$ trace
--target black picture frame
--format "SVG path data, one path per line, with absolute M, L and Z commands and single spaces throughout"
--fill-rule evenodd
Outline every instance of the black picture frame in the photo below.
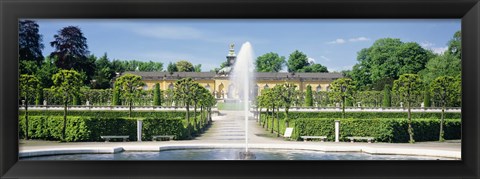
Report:
M 7 178 L 143 178 L 151 177 L 166 178 L 341 178 L 480 178 L 479 160 L 480 146 L 480 18 L 480 4 L 478 0 L 317 0 L 205 0 L 198 1 L 192 0 L 127 0 L 123 1 L 117 0 L 37 0 L 0 0 L 0 42 L 0 75 L 0 177 Z M 409 19 L 420 18 L 462 18 L 462 63 L 462 161 L 456 161 L 292 161 L 171 161 L 167 162 L 157 161 L 18 161 L 18 52 L 18 18 L 227 18 L 285 18 L 292 19 L 303 18 L 307 19 L 318 18 L 405 18 Z

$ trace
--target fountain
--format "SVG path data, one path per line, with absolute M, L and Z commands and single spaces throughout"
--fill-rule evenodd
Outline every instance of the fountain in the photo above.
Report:
M 255 84 L 253 75 L 254 73 L 254 65 L 253 67 L 254 60 L 254 56 L 253 49 L 250 43 L 246 41 L 242 46 L 237 57 L 237 59 L 233 67 L 233 70 L 230 77 L 230 82 L 235 85 L 238 93 L 239 101 L 245 106 L 243 106 L 245 122 L 245 152 L 240 152 L 239 157 L 241 159 L 255 159 L 255 155 L 248 150 L 248 119 L 251 114 L 249 105 L 251 97 L 251 91 L 250 87 Z

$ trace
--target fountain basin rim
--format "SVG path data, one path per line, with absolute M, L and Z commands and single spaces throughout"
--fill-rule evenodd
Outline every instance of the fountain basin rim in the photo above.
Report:
M 112 154 L 126 151 L 127 152 L 158 152 L 172 150 L 184 150 L 207 149 L 240 149 L 244 148 L 244 144 L 177 144 L 167 145 L 146 146 L 130 145 L 111 147 L 82 147 L 60 148 L 45 149 L 27 150 L 19 152 L 19 157 L 21 158 L 42 156 L 55 155 L 88 154 Z M 438 150 L 428 149 L 418 149 L 405 147 L 403 148 L 393 148 L 371 147 L 363 145 L 361 146 L 329 146 L 307 145 L 296 145 L 274 144 L 249 144 L 249 149 L 265 149 L 288 150 L 303 150 L 307 151 L 334 152 L 358 152 L 375 155 L 404 155 L 415 156 L 438 157 L 458 159 L 461 159 L 461 151 Z

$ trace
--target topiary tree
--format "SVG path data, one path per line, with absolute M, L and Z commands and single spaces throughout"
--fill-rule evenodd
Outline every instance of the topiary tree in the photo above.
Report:
M 312 105 L 313 107 L 313 102 L 312 87 L 309 85 L 307 85 L 307 87 L 305 95 L 305 106 L 311 107 Z
M 112 105 L 119 105 L 123 104 L 121 102 L 120 96 L 121 98 L 120 89 L 118 86 L 119 85 L 113 85 L 115 86 L 113 90 L 112 99 Z
M 383 105 L 381 106 L 386 107 L 391 107 L 391 89 L 390 85 L 386 84 L 388 85 L 385 85 L 383 92 Z
M 425 85 L 424 90 L 423 96 L 424 98 L 423 97 L 424 108 L 431 107 L 431 93 L 428 85 Z
M 185 104 L 186 108 L 186 114 L 187 126 L 189 138 L 191 138 L 190 123 L 189 113 L 190 103 L 192 99 L 192 86 L 194 85 L 194 81 L 190 78 L 184 78 L 175 82 L 175 88 L 174 95 L 176 100 L 181 101 Z
M 414 133 L 413 129 L 411 125 L 412 121 L 411 120 L 411 105 L 415 102 L 419 95 L 421 95 L 421 92 L 423 88 L 422 83 L 419 76 L 415 74 L 403 74 L 405 75 L 401 75 L 399 79 L 394 81 L 393 91 L 400 97 L 400 100 L 406 102 L 407 107 L 408 111 L 408 131 L 410 139 L 409 141 L 410 143 L 414 143 L 415 141 L 413 137 Z
M 59 72 L 55 74 L 52 78 L 54 86 L 52 86 L 52 90 L 54 91 L 56 95 L 61 97 L 63 102 L 64 108 L 64 116 L 62 132 L 62 140 L 65 141 L 66 137 L 67 110 L 69 102 L 76 96 L 79 95 L 81 86 L 83 86 L 83 80 L 81 74 L 74 70 L 60 70 Z
M 161 106 L 162 100 L 161 101 L 161 96 L 162 96 L 159 83 L 156 83 L 154 89 L 153 104 L 155 106 Z
M 133 105 L 133 101 L 135 98 L 136 94 L 138 94 L 138 92 L 142 90 L 142 87 L 146 84 L 141 81 L 142 77 L 137 75 L 131 74 L 125 74 L 117 79 L 115 83 L 115 84 L 119 89 L 122 94 L 123 98 L 127 101 L 129 108 L 129 117 L 131 118 L 132 107 Z
M 437 103 L 441 105 L 442 109 L 441 119 L 440 122 L 440 126 L 439 141 L 444 141 L 444 133 L 443 129 L 444 119 L 444 115 L 445 107 L 449 104 L 451 104 L 461 95 L 455 78 L 447 76 L 441 76 L 432 81 L 430 88 L 430 94 L 431 92 L 433 98 Z
M 289 127 L 289 115 L 288 117 L 290 107 L 291 107 L 294 101 L 296 96 L 295 93 L 296 85 L 289 83 L 287 83 L 283 85 L 283 88 L 281 88 L 280 99 L 282 101 L 285 111 L 285 123 L 286 127 Z
M 25 140 L 28 140 L 29 135 L 28 132 L 28 106 L 30 102 L 30 98 L 31 100 L 34 96 L 36 92 L 37 94 L 40 87 L 40 81 L 33 75 L 28 75 L 25 74 L 21 75 L 19 80 L 20 84 L 19 88 L 20 90 L 20 99 L 24 99 L 25 109 Z
M 354 92 L 355 94 L 356 89 L 355 82 L 349 78 L 339 78 L 332 82 L 330 86 L 331 88 L 331 92 L 329 93 L 330 97 L 336 100 L 337 101 L 341 101 L 342 105 L 342 118 L 345 118 L 345 107 L 347 98 L 352 99 Z

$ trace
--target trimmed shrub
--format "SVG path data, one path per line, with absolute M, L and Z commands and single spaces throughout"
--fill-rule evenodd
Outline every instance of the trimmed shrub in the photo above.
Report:
M 128 117 L 128 111 L 90 111 L 86 110 L 84 111 L 72 110 L 68 110 L 68 116 L 81 116 L 86 117 L 109 118 L 117 118 Z M 185 118 L 185 112 L 183 111 L 132 111 L 132 118 L 159 118 L 163 119 L 168 118 L 168 119 L 173 118 Z M 29 110 L 29 116 L 63 116 L 63 110 L 54 111 L 36 110 Z M 25 110 L 20 110 L 19 113 L 20 117 L 25 115 Z
M 142 139 L 147 140 L 152 140 L 152 136 L 157 135 L 174 135 L 176 140 L 177 139 L 186 139 L 187 135 L 187 131 L 181 119 L 161 119 L 150 118 L 143 120 L 143 134 Z
M 136 120 L 131 120 L 119 118 L 102 118 L 80 117 L 67 117 L 67 121 L 66 136 L 65 140 L 69 142 L 84 141 L 104 141 L 99 136 L 106 135 L 129 135 L 131 141 L 136 138 Z M 31 139 L 54 140 L 60 140 L 62 135 L 63 120 L 63 116 L 29 116 L 29 134 Z M 20 128 L 19 133 L 20 137 L 25 135 L 25 118 L 20 116 L 19 126 Z
M 371 119 L 380 118 L 384 119 L 391 118 L 407 118 L 407 112 L 347 112 L 347 116 L 350 118 L 361 119 Z M 340 118 L 343 114 L 340 112 L 295 112 L 289 111 L 289 118 L 293 119 L 306 118 Z M 429 118 L 433 118 L 440 119 L 441 115 L 440 111 L 437 113 L 431 112 L 412 112 L 412 119 Z M 445 119 L 461 119 L 461 113 L 448 112 L 450 113 L 445 113 Z M 279 113 L 279 118 L 285 118 L 285 114 L 282 112 Z M 262 112 L 262 116 L 266 114 L 266 112 Z M 268 114 L 271 115 L 271 113 Z
M 305 118 L 301 119 L 296 119 L 295 122 L 294 132 L 292 136 L 293 139 L 300 140 L 300 136 L 327 136 L 329 141 L 334 140 L 334 120 L 340 120 L 340 140 L 345 141 L 347 136 L 365 136 L 374 137 L 377 142 L 401 143 L 408 142 L 409 136 L 407 131 L 408 125 L 406 119 L 350 119 L 312 119 Z M 439 119 L 413 119 L 412 124 L 414 131 L 414 137 L 415 141 L 437 141 L 439 134 Z M 457 119 L 448 119 L 445 125 L 445 135 L 446 139 L 461 139 L 461 120 Z

